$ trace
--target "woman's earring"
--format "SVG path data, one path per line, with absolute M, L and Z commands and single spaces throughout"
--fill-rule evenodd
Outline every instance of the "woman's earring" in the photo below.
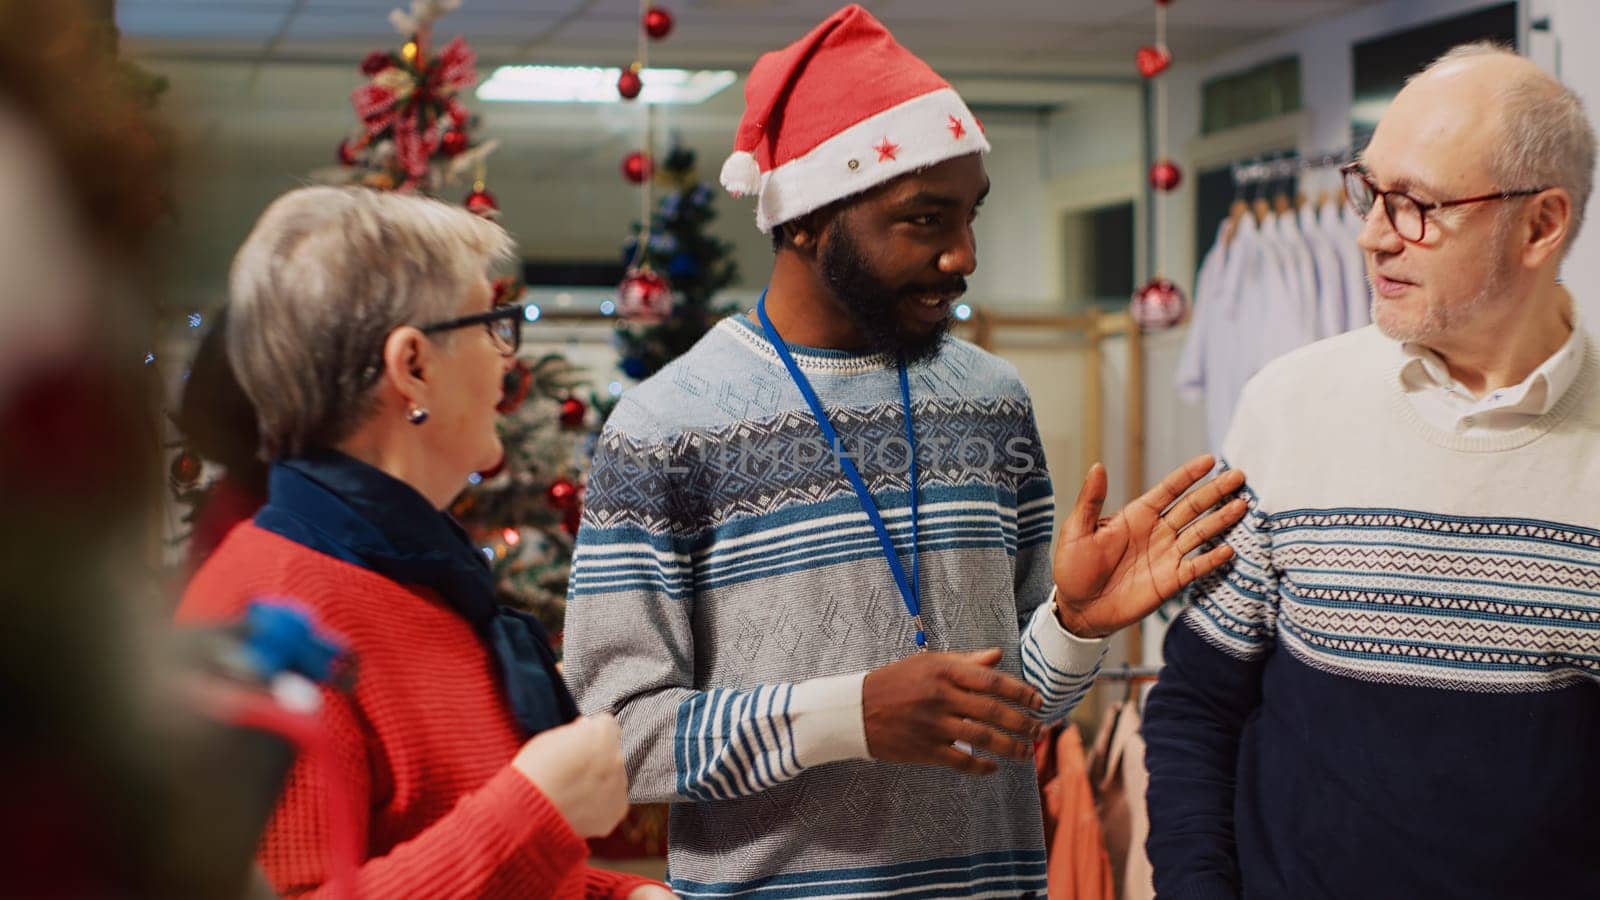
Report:
M 419 426 L 426 422 L 429 416 L 429 411 L 425 408 L 417 406 L 411 406 L 407 412 L 407 419 L 413 426 Z

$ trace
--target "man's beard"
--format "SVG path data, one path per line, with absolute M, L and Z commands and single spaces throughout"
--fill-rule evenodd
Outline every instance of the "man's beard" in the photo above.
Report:
M 1460 334 L 1475 323 L 1481 324 L 1485 312 L 1505 302 L 1514 274 L 1514 266 L 1503 259 L 1497 259 L 1476 293 L 1466 302 L 1453 305 L 1436 303 L 1423 310 L 1420 319 L 1412 321 L 1399 321 L 1383 312 L 1383 301 L 1373 293 L 1371 307 L 1371 319 L 1385 336 L 1398 342 L 1427 345 Z M 1510 217 L 1501 217 L 1494 225 L 1492 247 L 1503 247 L 1509 235 L 1511 222 Z
M 831 232 L 819 260 L 823 281 L 844 306 L 847 314 L 862 335 L 869 350 L 897 356 L 909 365 L 929 361 L 937 355 L 954 322 L 949 316 L 924 333 L 908 328 L 902 317 L 902 307 L 920 297 L 960 293 L 966 290 L 965 278 L 956 276 L 938 285 L 910 285 L 898 288 L 889 286 L 872 271 L 852 234 L 836 219 L 829 227 Z

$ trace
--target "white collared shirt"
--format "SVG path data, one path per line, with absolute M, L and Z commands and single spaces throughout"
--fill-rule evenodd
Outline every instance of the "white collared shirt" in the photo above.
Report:
M 1562 346 L 1518 385 L 1495 389 L 1481 398 L 1476 397 L 1451 376 L 1443 360 L 1429 349 L 1414 343 L 1400 344 L 1405 359 L 1400 370 L 1401 385 L 1408 399 L 1425 422 L 1440 430 L 1467 437 L 1483 437 L 1522 427 L 1550 411 L 1574 383 L 1582 366 L 1586 338 L 1582 324 L 1574 320 L 1572 333 Z

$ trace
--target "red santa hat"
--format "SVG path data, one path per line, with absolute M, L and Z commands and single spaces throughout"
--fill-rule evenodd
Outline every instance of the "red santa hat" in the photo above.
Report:
M 746 84 L 746 108 L 735 139 L 735 151 L 723 166 L 720 182 L 734 196 L 758 195 L 757 224 L 764 231 L 905 174 L 954 158 L 991 149 L 978 122 L 950 84 L 897 42 L 886 28 L 861 6 L 852 4 L 838 11 L 802 39 L 781 50 L 765 54 L 756 63 Z

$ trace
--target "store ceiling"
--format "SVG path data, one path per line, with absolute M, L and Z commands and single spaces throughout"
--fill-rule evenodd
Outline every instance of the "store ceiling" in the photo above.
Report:
M 865 4 L 888 23 L 901 41 L 948 74 L 1009 73 L 1127 76 L 1134 51 L 1153 37 L 1155 3 L 1145 0 L 870 0 Z M 137 56 L 263 62 L 350 61 L 371 48 L 393 45 L 395 36 L 387 21 L 388 11 L 410 0 L 117 0 L 117 16 L 128 51 Z M 467 0 L 440 24 L 441 35 L 466 35 L 486 62 L 587 62 L 615 64 L 631 60 L 637 38 L 638 0 Z M 666 65 L 747 67 L 759 53 L 796 38 L 840 5 L 840 0 L 658 0 L 676 15 L 677 27 L 671 38 L 652 47 L 654 61 Z M 1176 0 L 1170 7 L 1169 45 L 1180 60 L 1200 60 L 1278 31 L 1307 25 L 1378 0 Z

